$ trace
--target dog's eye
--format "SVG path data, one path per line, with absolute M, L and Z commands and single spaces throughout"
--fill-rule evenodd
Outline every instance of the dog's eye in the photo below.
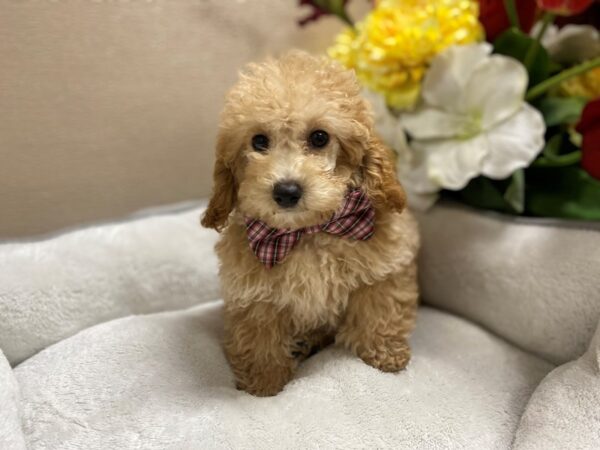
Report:
M 311 133 L 309 137 L 309 141 L 310 145 L 314 148 L 323 148 L 328 144 L 329 140 L 329 136 L 327 132 L 322 130 L 316 130 Z
M 252 146 L 254 150 L 259 152 L 263 152 L 267 150 L 269 146 L 269 140 L 267 136 L 260 134 L 252 136 Z

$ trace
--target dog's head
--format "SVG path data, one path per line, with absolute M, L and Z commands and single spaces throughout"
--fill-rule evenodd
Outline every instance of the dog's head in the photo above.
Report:
M 212 199 L 201 222 L 205 226 L 220 230 L 226 223 L 231 210 L 236 207 L 246 216 L 262 220 L 274 228 L 297 228 L 325 222 L 340 206 L 349 187 L 362 187 L 376 208 L 385 207 L 401 211 L 405 203 L 405 195 L 395 176 L 391 153 L 374 134 L 372 115 L 368 105 L 362 97 L 354 73 L 327 59 L 314 57 L 296 50 L 279 59 L 250 65 L 227 96 L 218 137 Z

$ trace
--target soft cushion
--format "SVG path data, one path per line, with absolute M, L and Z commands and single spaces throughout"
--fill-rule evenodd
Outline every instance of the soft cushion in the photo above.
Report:
M 8 362 L 0 350 L 0 449 L 18 450 L 25 449 L 25 442 L 21 427 L 19 393 L 19 389 L 12 370 Z
M 454 312 L 477 322 L 524 348 L 556 363 L 567 362 L 580 356 L 588 346 L 600 317 L 600 225 L 560 223 L 530 219 L 516 219 L 496 214 L 484 213 L 459 207 L 439 205 L 419 217 L 423 243 L 420 261 L 420 278 L 423 297 L 427 303 Z
M 516 437 L 514 450 L 528 450 L 597 449 L 600 445 L 600 325 L 587 352 L 579 359 L 559 367 L 552 371 L 535 391 L 522 418 Z
M 480 328 L 452 315 L 426 308 L 421 309 L 413 341 L 414 357 L 407 370 L 398 374 L 381 373 L 342 349 L 328 348 L 305 362 L 294 380 L 277 397 L 257 398 L 236 389 L 220 345 L 222 325 L 220 303 L 211 303 L 190 310 L 119 319 L 92 327 L 46 349 L 17 367 L 15 373 L 22 390 L 24 431 L 30 448 L 136 448 L 153 449 L 176 448 L 484 448 L 509 448 L 519 419 L 532 390 L 553 366 L 525 353 Z
M 218 236 L 216 232 L 204 229 L 199 225 L 200 209 L 188 212 L 148 217 L 117 224 L 103 225 L 77 231 L 39 242 L 0 245 L 0 348 L 12 364 L 16 364 L 49 345 L 97 323 L 126 315 L 185 308 L 198 303 L 219 298 L 217 260 L 212 248 Z
M 0 236 L 25 236 L 121 215 L 142 207 L 207 196 L 210 192 L 215 141 L 224 94 L 236 80 L 238 70 L 245 64 L 296 47 L 319 52 L 327 48 L 344 24 L 332 15 L 304 28 L 296 27 L 296 20 L 310 13 L 310 7 L 298 8 L 296 2 L 276 0 L 135 0 L 33 1 L 9 0 L 0 2 L 0 59 L 2 63 L 0 79 L 0 101 L 2 116 L 0 123 Z M 363 0 L 350 3 L 350 7 L 365 11 L 372 5 Z M 360 18 L 359 12 L 352 10 L 352 17 Z

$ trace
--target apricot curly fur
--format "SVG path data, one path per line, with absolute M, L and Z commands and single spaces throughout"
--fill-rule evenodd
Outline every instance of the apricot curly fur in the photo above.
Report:
M 292 377 L 300 361 L 332 341 L 344 346 L 369 364 L 383 371 L 396 371 L 405 367 L 411 357 L 407 338 L 414 326 L 418 296 L 416 262 L 419 240 L 416 222 L 405 208 L 405 195 L 394 173 L 392 154 L 375 135 L 370 108 L 360 95 L 360 89 L 353 73 L 326 59 L 295 51 L 278 59 L 249 65 L 227 96 L 219 131 L 213 193 L 202 223 L 223 232 L 216 248 L 221 263 L 220 274 L 225 307 L 225 351 L 239 388 L 258 396 L 278 394 Z M 352 187 L 360 187 L 367 192 L 376 210 L 375 233 L 369 241 L 356 241 L 319 233 L 304 236 L 283 263 L 267 270 L 258 260 L 248 246 L 244 222 L 245 216 L 261 219 L 275 228 L 296 228 L 322 223 L 339 207 L 347 190 Z M 271 197 L 274 183 L 291 179 L 302 185 L 304 192 L 299 204 L 291 209 L 281 209 Z M 324 130 L 331 136 L 327 146 L 318 150 L 310 147 L 308 136 L 316 129 Z M 269 139 L 269 149 L 259 152 L 252 148 L 251 141 L 254 134 L 265 134 Z
M 213 178 L 213 190 L 210 201 L 205 214 L 202 219 L 201 224 L 208 228 L 213 228 L 219 231 L 223 228 L 231 211 L 234 207 L 236 194 L 235 184 L 235 180 L 232 172 L 221 159 L 217 159 L 215 163 Z

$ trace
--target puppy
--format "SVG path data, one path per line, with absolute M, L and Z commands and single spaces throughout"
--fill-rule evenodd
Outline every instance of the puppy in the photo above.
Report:
M 257 396 L 273 396 L 282 390 L 303 358 L 333 341 L 349 349 L 366 363 L 385 372 L 394 372 L 406 367 L 411 353 L 406 339 L 414 326 L 418 294 L 415 259 L 419 240 L 415 221 L 405 209 L 405 195 L 394 173 L 393 155 L 374 134 L 372 115 L 353 73 L 332 61 L 296 51 L 274 60 L 248 66 L 227 96 L 217 140 L 213 193 L 201 223 L 222 233 L 215 249 L 221 261 L 220 275 L 224 300 L 225 351 L 237 382 L 237 387 Z

